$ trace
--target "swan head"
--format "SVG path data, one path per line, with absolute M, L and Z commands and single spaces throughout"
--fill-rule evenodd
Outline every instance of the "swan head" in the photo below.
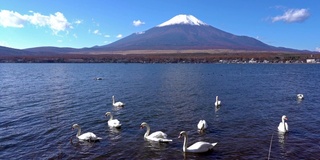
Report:
M 287 119 L 286 115 L 283 115 L 282 118 L 283 122 L 285 120 L 287 120 Z
M 110 116 L 111 114 L 111 112 L 107 112 L 106 111 L 105 116 Z
M 144 123 L 141 123 L 140 127 L 141 129 L 147 126 L 148 124 L 146 122 L 142 122 Z
M 72 129 L 77 129 L 81 127 L 77 124 L 74 124 L 72 127 Z
M 181 136 L 186 136 L 187 135 L 186 131 L 181 131 L 178 137 L 179 138 L 183 137 Z

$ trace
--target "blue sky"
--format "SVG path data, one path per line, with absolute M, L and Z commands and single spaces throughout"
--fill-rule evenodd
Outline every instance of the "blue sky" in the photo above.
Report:
M 264 1 L 252 0 L 137 0 L 53 0 L 49 1 L 33 0 L 10 0 L 5 1 L 0 1 L 0 46 L 22 49 L 27 48 L 43 46 L 70 47 L 78 48 L 91 47 L 97 45 L 105 45 L 116 41 L 133 33 L 145 31 L 162 23 L 179 14 L 190 14 L 209 25 L 233 34 L 250 36 L 270 45 L 297 49 L 316 50 L 320 51 L 320 19 L 320 1 L 286 0 L 268 0 Z

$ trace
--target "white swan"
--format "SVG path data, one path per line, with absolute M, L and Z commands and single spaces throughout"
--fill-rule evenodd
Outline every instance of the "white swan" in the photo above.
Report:
M 121 128 L 121 124 L 119 120 L 117 119 L 113 119 L 113 114 L 112 116 L 111 112 L 106 112 L 105 116 L 110 116 L 110 119 L 108 121 L 108 125 L 111 127 L 117 128 Z
M 179 137 L 177 138 L 182 138 L 180 137 L 184 136 L 183 151 L 183 152 L 200 153 L 206 152 L 212 149 L 213 149 L 214 146 L 218 144 L 216 143 L 215 143 L 201 142 L 203 141 L 197 142 L 193 144 L 187 148 L 188 138 L 187 133 L 185 131 L 181 131 Z
M 302 94 L 297 94 L 297 98 L 300 100 L 304 99 L 304 95 Z
M 215 105 L 216 107 L 221 105 L 221 101 L 219 99 L 218 101 L 218 96 L 216 96 L 216 100 Z
M 96 141 L 101 139 L 103 138 L 98 137 L 93 133 L 92 132 L 88 132 L 83 134 L 81 134 L 81 128 L 78 124 L 74 124 L 72 127 L 72 129 L 78 129 L 78 131 L 76 135 L 77 138 L 81 141 Z
M 125 104 L 119 101 L 120 102 L 115 102 L 115 100 L 114 96 L 112 96 L 113 104 L 114 107 L 123 107 Z
M 282 119 L 282 122 L 279 123 L 278 130 L 280 132 L 288 132 L 288 124 L 284 121 L 288 119 L 287 118 L 284 114 L 281 119 Z
M 200 129 L 202 131 L 207 128 L 207 124 L 205 120 L 200 120 L 197 126 L 199 131 Z
M 143 122 L 140 126 L 140 128 L 142 128 L 146 127 L 147 129 L 146 133 L 144 134 L 144 138 L 149 141 L 164 142 L 164 143 L 169 142 L 173 141 L 171 139 L 167 139 L 167 134 L 163 133 L 162 131 L 158 131 L 154 132 L 151 134 L 150 133 L 150 129 L 149 125 L 145 122 Z

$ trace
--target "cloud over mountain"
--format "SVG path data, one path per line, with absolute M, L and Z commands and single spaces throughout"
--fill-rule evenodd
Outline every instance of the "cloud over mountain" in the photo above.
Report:
M 288 11 L 287 9 L 283 15 L 276 16 L 272 18 L 272 22 L 282 21 L 290 23 L 297 22 L 302 22 L 309 18 L 310 14 L 308 10 L 306 9 L 289 9 Z
M 134 26 L 139 26 L 145 24 L 145 22 L 143 22 L 140 20 L 134 20 L 133 23 Z

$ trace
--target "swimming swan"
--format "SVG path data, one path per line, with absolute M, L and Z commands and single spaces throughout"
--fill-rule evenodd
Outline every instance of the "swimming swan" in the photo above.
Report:
M 106 116 L 110 116 L 110 119 L 108 121 L 108 125 L 111 127 L 117 128 L 121 128 L 121 124 L 119 120 L 117 119 L 113 119 L 113 114 L 112 116 L 111 112 L 106 112 L 105 116 L 108 117 Z
M 76 135 L 77 138 L 81 141 L 96 141 L 101 139 L 103 138 L 98 137 L 93 133 L 92 132 L 88 132 L 83 134 L 81 134 L 81 128 L 78 124 L 74 124 L 72 127 L 72 131 L 74 129 L 78 129 L 78 131 Z
M 200 120 L 197 126 L 199 131 L 200 129 L 202 131 L 207 128 L 207 124 L 205 120 Z
M 151 134 L 150 133 L 150 129 L 149 125 L 145 122 L 143 122 L 140 126 L 141 129 L 145 127 L 147 128 L 147 130 L 145 134 L 144 133 L 144 138 L 149 141 L 163 142 L 165 143 L 173 141 L 171 139 L 167 139 L 167 134 L 163 133 L 162 131 L 158 131 L 154 132 Z
M 113 104 L 114 107 L 123 107 L 125 104 L 121 102 L 115 102 L 115 100 L 114 96 L 112 96 Z
M 284 121 L 288 119 L 287 118 L 284 114 L 281 119 L 282 119 L 282 122 L 279 123 L 278 130 L 280 132 L 288 132 L 288 124 Z
M 216 143 L 212 143 L 204 142 L 200 141 L 193 144 L 187 148 L 188 138 L 187 133 L 185 131 L 181 131 L 179 137 L 177 138 L 182 138 L 180 137 L 184 136 L 183 151 L 183 152 L 200 153 L 206 152 L 212 149 L 213 149 L 214 146 L 218 144 Z
M 216 100 L 215 105 L 216 107 L 221 105 L 221 101 L 219 99 L 218 101 L 218 96 L 216 96 Z
M 297 94 L 297 98 L 300 100 L 304 99 L 304 95 L 302 94 Z

